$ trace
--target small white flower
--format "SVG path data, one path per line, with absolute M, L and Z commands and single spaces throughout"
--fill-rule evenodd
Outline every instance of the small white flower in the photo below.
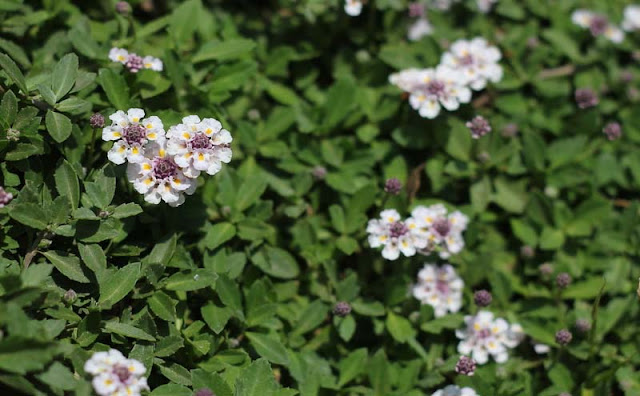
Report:
M 145 153 L 145 157 L 140 163 L 128 163 L 127 174 L 128 178 L 138 192 L 144 195 L 145 201 L 154 204 L 158 204 L 163 201 L 174 207 L 181 205 L 185 201 L 184 194 L 190 195 L 194 193 L 197 186 L 197 180 L 187 177 L 181 168 L 175 162 L 173 157 L 168 154 L 165 145 L 165 139 L 151 143 Z
M 168 138 L 167 149 L 168 153 L 175 156 L 175 161 L 183 170 L 187 177 L 196 178 L 202 172 L 213 175 L 220 171 L 223 163 L 229 163 L 233 155 L 230 146 L 232 139 L 230 132 L 222 128 L 222 124 L 217 120 L 210 118 L 201 119 L 197 116 L 183 117 L 183 123 L 170 128 L 167 133 Z
M 469 387 L 465 387 L 461 388 L 456 385 L 449 385 L 444 388 L 436 391 L 430 396 L 479 396 L 473 389 Z
M 362 1 L 358 0 L 345 0 L 345 4 L 344 8 L 346 13 L 351 16 L 357 16 L 361 14 L 362 9 L 363 5 Z
M 499 0 L 476 0 L 477 6 L 480 12 L 483 13 L 488 13 L 496 2 Z
M 429 35 L 433 33 L 433 27 L 430 23 L 426 18 L 420 18 L 410 26 L 408 30 L 408 39 L 412 41 L 418 41 L 424 37 Z
M 115 164 L 122 164 L 126 161 L 134 163 L 140 162 L 144 159 L 145 151 L 145 145 L 150 141 L 155 141 L 164 137 L 165 133 L 162 122 L 158 117 L 154 116 L 143 118 L 145 114 L 142 109 L 132 108 L 125 113 L 120 110 L 108 117 L 112 120 L 112 125 L 104 128 L 102 134 L 102 139 L 106 141 L 115 141 L 114 145 L 108 153 L 108 159 Z
M 572 13 L 571 19 L 573 23 L 583 28 L 589 29 L 592 35 L 595 37 L 602 35 L 614 43 L 621 43 L 624 39 L 624 32 L 616 26 L 610 23 L 608 19 L 605 15 L 599 14 L 588 10 L 578 9 Z
M 400 220 L 400 216 L 396 210 L 389 209 L 381 212 L 380 219 L 370 219 L 366 230 L 369 234 L 368 240 L 371 247 L 375 248 L 383 246 L 382 255 L 386 260 L 395 260 L 402 254 L 408 257 L 415 255 L 418 249 L 426 248 L 427 240 L 416 234 L 417 229 L 417 225 L 414 219 L 410 218 L 404 222 Z
M 523 334 L 520 326 L 515 324 L 510 326 L 503 318 L 494 318 L 493 312 L 487 311 L 479 311 L 475 316 L 465 316 L 464 320 L 466 327 L 456 331 L 456 336 L 461 340 L 458 345 L 458 352 L 465 355 L 470 355 L 479 364 L 484 364 L 488 362 L 490 355 L 497 363 L 504 363 L 508 358 L 508 352 L 507 348 L 514 348 L 521 341 Z
M 490 46 L 485 39 L 477 37 L 471 40 L 458 40 L 452 44 L 448 52 L 444 53 L 441 60 L 442 64 L 459 71 L 463 75 L 465 82 L 474 90 L 480 90 L 484 88 L 488 81 L 494 82 L 498 82 L 502 79 L 503 73 L 502 67 L 498 63 L 501 58 L 501 54 L 497 47 Z
M 626 31 L 633 31 L 640 30 L 640 5 L 628 5 L 624 10 L 624 18 L 622 24 L 622 28 Z
M 533 345 L 534 351 L 538 354 L 546 354 L 550 352 L 550 346 L 545 344 L 539 343 L 534 343 Z
M 92 385 L 97 394 L 101 396 L 139 396 L 142 390 L 149 390 L 147 383 L 146 378 L 142 376 L 147 372 L 143 364 L 134 359 L 126 359 L 118 350 L 112 349 L 107 352 L 96 352 L 85 364 L 84 368 L 86 372 L 93 375 Z
M 413 294 L 416 299 L 420 300 L 422 304 L 427 304 L 432 306 L 436 317 L 441 317 L 445 315 L 449 312 L 454 313 L 459 311 L 462 305 L 462 291 L 464 286 L 464 282 L 457 274 L 453 267 L 447 264 L 440 267 L 432 264 L 425 264 L 424 268 L 418 273 L 418 280 L 417 284 L 413 286 Z
M 439 254 L 441 258 L 448 258 L 452 254 L 458 254 L 464 246 L 464 240 L 461 233 L 466 229 L 468 222 L 468 217 L 458 211 L 448 214 L 447 209 L 441 204 L 436 204 L 428 207 L 422 206 L 416 207 L 412 212 L 412 218 L 416 219 L 417 225 L 417 229 L 415 233 L 427 239 L 428 245 L 422 253 L 427 254 L 436 249 L 439 249 Z
M 471 98 L 471 91 L 466 85 L 466 79 L 460 72 L 444 65 L 439 65 L 436 69 L 410 69 L 393 74 L 389 78 L 390 82 L 409 93 L 409 102 L 412 108 L 419 111 L 419 114 L 423 117 L 433 119 L 440 113 L 441 106 L 450 111 L 458 110 L 460 103 L 468 103 Z
M 158 72 L 163 70 L 163 62 L 158 58 L 156 58 L 152 56 L 145 56 L 143 59 L 143 65 L 145 69 L 149 69 L 154 71 L 158 71 Z
M 108 56 L 110 60 L 120 63 L 125 64 L 129 58 L 129 54 L 127 50 L 115 47 L 110 50 L 110 51 Z

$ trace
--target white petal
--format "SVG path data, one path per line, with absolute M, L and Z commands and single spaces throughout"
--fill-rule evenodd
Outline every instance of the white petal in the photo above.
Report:
M 438 102 L 431 100 L 424 102 L 422 106 L 420 107 L 419 112 L 420 116 L 424 117 L 425 118 L 432 119 L 436 117 L 439 113 L 440 111 L 440 105 Z
M 102 139 L 105 141 L 111 141 L 118 140 L 122 137 L 122 133 L 120 127 L 114 126 L 116 127 L 110 126 L 103 128 L 102 135 Z
M 127 155 L 127 149 L 126 144 L 122 141 L 117 141 L 109 151 L 107 154 L 108 159 L 112 162 L 118 165 L 122 164 L 125 162 Z
M 137 108 L 132 108 L 128 110 L 127 115 L 129 122 L 134 123 L 140 123 L 142 119 L 143 119 L 145 114 L 144 110 Z

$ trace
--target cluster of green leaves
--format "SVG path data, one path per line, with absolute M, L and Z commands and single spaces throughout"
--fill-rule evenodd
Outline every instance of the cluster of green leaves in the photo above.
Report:
M 82 365 L 93 351 L 115 348 L 145 364 L 153 395 L 188 395 L 206 386 L 219 396 L 350 395 L 424 395 L 451 383 L 473 387 L 480 395 L 640 394 L 636 287 L 640 234 L 640 116 L 637 111 L 639 74 L 631 58 L 639 37 L 631 34 L 618 46 L 571 25 L 570 11 L 589 6 L 619 21 L 625 1 L 500 0 L 491 15 L 477 15 L 471 1 L 458 4 L 448 13 L 429 12 L 436 33 L 418 42 L 406 42 L 408 0 L 370 0 L 356 19 L 343 14 L 343 0 L 202 0 L 132 1 L 133 16 L 116 15 L 111 1 L 73 3 L 68 0 L 0 0 L 0 185 L 17 197 L 0 212 L 0 391 L 38 396 L 92 393 Z M 233 134 L 233 161 L 214 177 L 202 180 L 197 192 L 180 208 L 147 205 L 126 181 L 125 170 L 106 161 L 108 147 L 87 121 L 94 111 L 106 115 L 136 106 L 172 125 L 187 113 L 219 118 Z M 386 263 L 366 242 L 366 222 L 387 207 L 407 213 L 414 205 L 446 202 L 470 216 L 464 252 L 450 259 L 466 283 L 464 312 L 436 319 L 430 306 L 422 306 L 406 293 L 425 259 L 416 257 Z M 434 66 L 450 41 L 482 35 L 502 49 L 505 78 L 478 95 L 473 103 L 431 121 L 419 117 L 386 78 L 402 68 Z M 508 363 L 483 365 L 472 378 L 454 375 L 457 358 L 455 329 L 462 327 L 464 314 L 473 313 L 471 292 L 482 287 L 493 291 L 491 311 L 521 325 L 530 339 L 553 346 L 550 355 L 536 355 L 528 340 L 512 352 Z M 160 73 L 144 70 L 132 75 L 106 57 L 111 46 L 160 57 L 166 68 Z M 537 269 L 544 261 L 573 277 L 574 283 L 561 293 Z M 475 142 L 463 124 L 478 113 L 490 120 L 494 132 Z M 599 106 L 578 110 L 572 92 L 585 86 L 600 92 Z M 609 143 L 601 132 L 605 123 L 615 119 L 623 125 L 623 139 Z M 574 342 L 560 352 L 553 334 L 563 327 L 574 331 Z M 399 178 L 406 187 L 399 196 L 387 196 L 382 187 L 389 177 Z M 336 301 L 349 301 L 354 311 L 343 319 L 330 314 Z M 593 330 L 582 335 L 572 328 L 576 319 L 590 319 Z M 508 124 L 516 124 L 520 133 L 510 137 L 500 133 Z M 535 255 L 520 256 L 522 246 L 530 247 Z M 632 74 L 631 82 L 620 80 L 623 71 Z

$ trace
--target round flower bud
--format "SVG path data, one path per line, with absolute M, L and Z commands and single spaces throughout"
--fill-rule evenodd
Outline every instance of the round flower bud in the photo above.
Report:
M 476 362 L 472 358 L 463 355 L 459 359 L 455 367 L 455 371 L 460 374 L 469 376 L 473 376 L 476 368 Z
M 564 272 L 559 274 L 558 274 L 556 278 L 556 284 L 558 288 L 563 289 L 570 285 L 570 284 L 572 280 L 571 276 L 568 273 Z
M 607 136 L 608 140 L 615 140 L 619 138 L 622 134 L 622 132 L 620 124 L 616 122 L 609 122 L 603 129 L 603 133 Z
M 69 289 L 64 293 L 63 297 L 65 301 L 71 304 L 72 303 L 77 299 L 77 294 L 73 289 Z
M 342 301 L 337 303 L 336 303 L 333 309 L 334 316 L 335 315 L 336 315 L 340 317 L 344 317 L 350 314 L 351 312 L 351 307 L 349 303 L 347 302 Z
M 550 276 L 554 271 L 554 270 L 553 266 L 549 263 L 544 263 L 540 265 L 538 269 L 542 277 L 547 278 L 551 277 Z
M 105 120 L 103 115 L 99 113 L 94 113 L 90 118 L 89 122 L 92 128 L 103 128 L 105 125 Z
M 524 246 L 522 246 L 520 250 L 520 253 L 523 258 L 533 258 L 535 255 L 535 251 L 533 247 L 526 245 Z
M 483 117 L 478 115 L 474 117 L 471 121 L 468 121 L 465 125 L 470 129 L 471 133 L 473 139 L 478 139 L 483 136 L 489 133 L 492 129 L 488 121 Z
M 575 101 L 579 108 L 584 109 L 595 106 L 599 103 L 599 99 L 596 94 L 592 89 L 588 88 L 580 88 L 575 91 Z
M 492 296 L 490 292 L 486 290 L 479 290 L 474 293 L 474 303 L 480 307 L 485 307 L 489 305 L 492 301 Z
M 326 177 L 327 169 L 321 166 L 317 166 L 313 168 L 311 172 L 313 177 L 317 180 L 321 180 L 325 178 Z
M 118 1 L 115 6 L 115 11 L 122 15 L 128 15 L 131 11 L 131 7 L 127 1 Z
M 575 326 L 578 331 L 582 333 L 586 333 L 590 331 L 591 329 L 591 323 L 589 320 L 585 319 L 577 319 L 575 323 Z
M 0 208 L 4 208 L 7 205 L 12 201 L 14 197 L 12 193 L 6 192 L 3 187 L 0 187 Z
M 402 183 L 396 178 L 391 178 L 387 180 L 386 180 L 384 188 L 385 192 L 386 192 L 393 195 L 398 195 L 402 189 Z
M 208 388 L 201 388 L 195 392 L 194 396 L 215 396 L 215 394 Z
M 572 333 L 570 332 L 566 329 L 562 329 L 555 333 L 555 340 L 559 345 L 564 346 L 570 343 L 572 339 Z

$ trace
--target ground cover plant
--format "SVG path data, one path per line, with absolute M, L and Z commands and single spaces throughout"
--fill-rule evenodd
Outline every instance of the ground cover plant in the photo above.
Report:
M 639 267 L 640 102 L 640 6 L 628 1 L 528 0 L 144 0 L 136 1 L 0 0 L 0 394 L 14 395 L 284 396 L 289 395 L 469 396 L 478 395 L 640 395 Z

